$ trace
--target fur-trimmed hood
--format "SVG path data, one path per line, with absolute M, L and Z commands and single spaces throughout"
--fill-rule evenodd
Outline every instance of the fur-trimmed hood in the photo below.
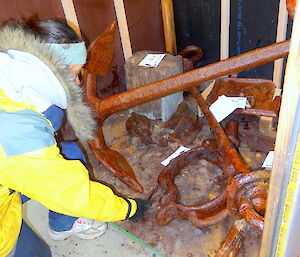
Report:
M 33 35 L 25 32 L 22 28 L 13 28 L 10 26 L 5 26 L 0 29 L 0 52 L 6 52 L 11 49 L 29 53 L 37 57 L 45 64 L 49 67 L 59 81 L 66 94 L 67 100 L 67 114 L 68 120 L 73 128 L 78 138 L 82 141 L 93 139 L 95 128 L 96 130 L 96 122 L 94 119 L 92 111 L 88 105 L 84 102 L 82 89 L 74 83 L 72 75 L 68 70 L 67 66 L 63 64 L 63 61 L 43 42 L 42 42 Z

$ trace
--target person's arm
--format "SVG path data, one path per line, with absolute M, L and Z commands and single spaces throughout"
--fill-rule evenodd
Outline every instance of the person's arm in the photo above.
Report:
M 131 210 L 128 214 L 129 205 L 126 200 L 114 194 L 112 190 L 108 187 L 99 183 L 89 180 L 88 172 L 80 161 L 72 160 L 66 160 L 59 154 L 59 150 L 54 144 L 53 146 L 29 153 L 15 156 L 1 160 L 1 166 L 6 168 L 1 168 L 1 181 L 5 181 L 5 186 L 22 193 L 31 198 L 40 202 L 51 210 L 68 215 L 80 217 L 84 217 L 104 221 L 119 221 L 133 216 L 137 209 L 136 201 L 129 199 L 131 206 Z
M 17 240 L 18 236 L 18 232 L 21 226 L 22 219 L 21 217 L 22 213 L 19 196 L 18 194 L 9 194 L 8 196 L 9 192 L 7 188 L 1 188 L 0 191 L 0 206 L 2 207 L 0 210 L 0 216 L 1 220 L 0 225 L 0 256 L 7 256 L 7 254 L 11 252 Z

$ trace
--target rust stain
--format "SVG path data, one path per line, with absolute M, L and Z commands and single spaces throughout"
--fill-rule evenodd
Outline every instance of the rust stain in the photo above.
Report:
M 92 43 L 89 47 L 88 52 L 88 57 L 86 65 L 83 67 L 87 70 L 97 76 L 106 76 L 108 73 L 113 59 L 114 49 L 114 36 L 117 25 L 117 21 L 113 21 L 106 30 L 97 37 Z
M 287 8 L 290 18 L 293 19 L 294 17 L 296 4 L 297 2 L 297 0 L 287 0 L 286 3 Z
M 243 109 L 237 109 L 236 112 L 243 114 L 257 115 L 260 116 L 277 117 L 279 110 L 281 100 L 278 96 L 273 99 L 276 87 L 274 83 L 270 80 L 261 79 L 243 78 L 223 78 L 217 80 L 212 90 L 208 96 L 206 100 L 209 105 L 216 101 L 218 97 L 222 95 L 231 96 L 247 97 L 249 104 L 250 102 L 251 107 Z

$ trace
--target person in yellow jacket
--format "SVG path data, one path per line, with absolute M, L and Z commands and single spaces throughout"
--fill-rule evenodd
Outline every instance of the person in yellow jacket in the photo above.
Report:
M 147 201 L 118 196 L 107 186 L 90 180 L 87 170 L 80 160 L 68 160 L 61 154 L 55 139 L 55 131 L 59 128 L 63 110 L 66 110 L 68 119 L 79 139 L 83 141 L 92 139 L 96 125 L 90 108 L 84 103 L 81 90 L 77 83 L 77 75 L 86 60 L 86 48 L 84 43 L 66 23 L 59 21 L 49 20 L 40 22 L 32 22 L 25 25 L 8 24 L 1 27 L 0 32 L 0 256 L 32 256 L 52 256 L 49 250 L 43 255 L 32 250 L 31 254 L 26 255 L 22 245 L 22 229 L 19 237 L 22 224 L 21 202 L 20 195 L 39 201 L 52 212 L 52 220 L 49 220 L 50 228 L 50 235 L 57 240 L 64 239 L 72 235 L 87 239 L 95 238 L 103 234 L 106 229 L 106 222 L 118 221 L 128 219 L 135 221 L 140 219 L 151 204 Z M 29 244 L 33 249 L 35 244 Z

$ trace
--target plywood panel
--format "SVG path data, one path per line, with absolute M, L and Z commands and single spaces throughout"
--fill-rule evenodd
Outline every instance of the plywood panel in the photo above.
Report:
M 133 0 L 124 0 L 130 37 L 133 52 L 144 50 L 165 51 L 165 47 L 163 30 L 163 26 L 161 10 L 161 5 L 160 0 Z
M 10 19 L 21 18 L 27 18 L 36 15 L 41 19 L 47 19 L 56 17 L 57 18 L 64 18 L 64 13 L 61 4 L 61 0 L 54 0 L 50 1 L 46 0 L 34 0 L 26 1 L 26 5 L 24 0 L 13 0 L 9 1 L 5 0 L 0 0 L 1 11 L 0 12 L 0 22 Z
M 231 18 L 230 41 L 231 41 L 230 48 L 230 56 L 234 56 L 257 48 L 269 45 L 276 42 L 277 25 L 279 5 L 279 0 L 267 0 L 263 1 L 257 0 L 248 1 L 240 0 L 231 0 Z M 261 78 L 268 79 L 272 79 L 273 75 L 273 63 L 270 63 L 263 66 L 248 70 L 238 76 L 245 77 Z
M 182 50 L 186 46 L 190 44 L 195 44 L 203 49 L 204 53 L 204 57 L 197 66 L 208 64 L 219 60 L 220 42 L 220 3 L 224 1 L 212 0 L 208 1 L 198 0 L 189 1 L 181 0 L 173 0 L 174 4 L 175 22 L 178 51 Z M 230 18 L 230 56 L 234 56 L 244 52 L 271 44 L 276 42 L 277 21 L 279 5 L 279 0 L 253 0 L 249 1 L 241 0 L 230 0 L 231 7 Z M 240 76 L 259 78 L 273 79 L 273 63 L 272 63 L 243 72 Z M 225 44 L 222 40 L 220 44 Z
M 220 58 L 220 39 L 219 41 L 220 33 L 220 0 L 211 0 L 207 1 L 199 0 L 188 1 L 184 0 L 173 0 L 174 4 L 174 8 L 175 24 L 177 40 L 177 47 L 178 53 L 187 46 L 192 44 L 204 49 L 204 55 L 197 67 L 218 61 Z

